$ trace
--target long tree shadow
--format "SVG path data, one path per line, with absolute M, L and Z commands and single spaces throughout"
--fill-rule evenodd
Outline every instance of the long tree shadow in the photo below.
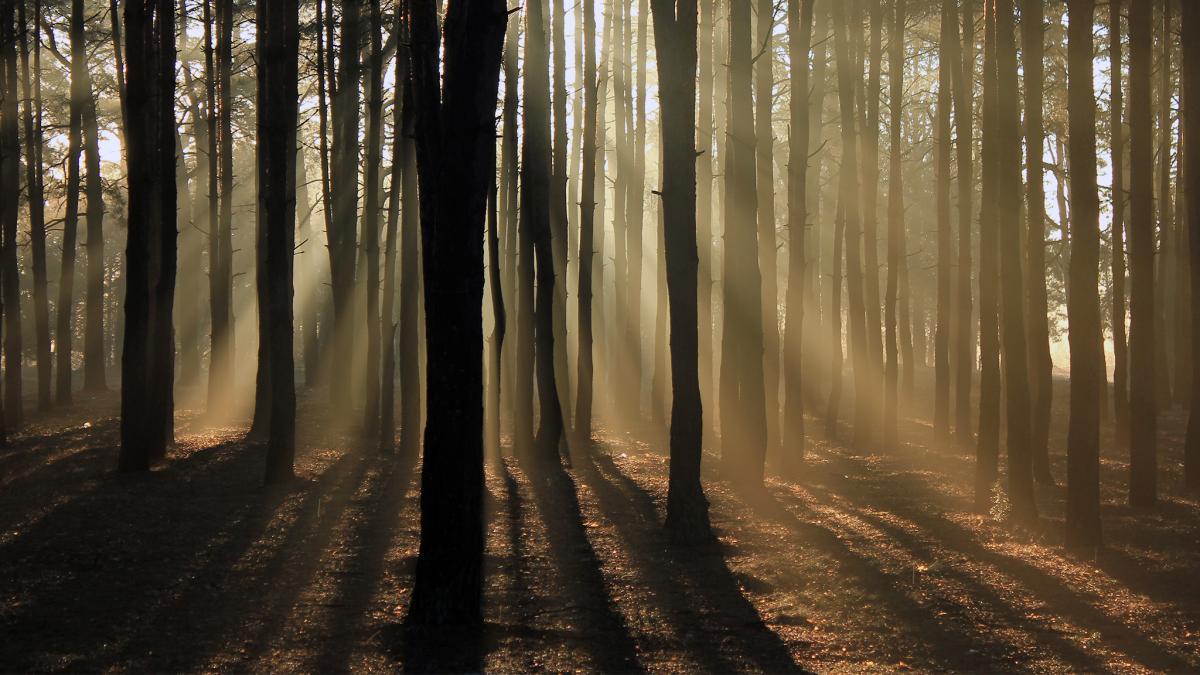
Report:
M 921 509 L 917 503 L 932 503 L 934 496 L 928 493 L 928 489 L 915 483 L 904 485 L 898 492 L 909 495 L 915 499 L 891 500 L 884 504 L 869 504 L 862 486 L 847 490 L 847 481 L 837 478 L 836 471 L 824 475 L 828 492 L 840 495 L 849 503 L 858 507 L 871 506 L 884 509 L 910 521 L 949 548 L 974 560 L 996 567 L 1018 582 L 1030 593 L 1089 630 L 1108 636 L 1107 643 L 1113 648 L 1150 669 L 1176 672 L 1194 670 L 1199 666 L 1167 651 L 1138 629 L 1120 621 L 1098 609 L 1094 603 L 1076 593 L 1060 579 L 1023 559 L 996 551 L 984 546 L 973 532 L 937 513 Z M 835 454 L 834 458 L 860 473 L 867 471 L 860 461 Z
M 682 647 L 699 661 L 700 669 L 711 672 L 731 672 L 745 670 L 748 663 L 765 672 L 804 672 L 793 659 L 788 647 L 776 633 L 766 626 L 754 605 L 747 600 L 718 547 L 679 549 L 670 545 L 668 534 L 659 522 L 658 512 L 650 495 L 616 466 L 610 457 L 602 453 L 593 453 L 577 461 L 576 466 L 584 482 L 596 495 L 600 510 L 616 528 L 639 572 L 666 613 L 671 629 L 682 642 Z
M 0 618 L 0 633 L 6 634 L 0 661 L 15 670 L 41 670 L 49 668 L 102 669 L 126 658 L 130 667 L 174 670 L 189 664 L 186 654 L 205 641 L 216 621 L 226 621 L 236 579 L 230 568 L 264 533 L 292 492 L 288 490 L 263 490 L 259 484 L 263 452 L 237 443 L 225 443 L 192 452 L 152 472 L 138 475 L 102 474 L 94 491 L 79 495 L 52 512 L 0 550 L 0 561 L 14 598 Z M 349 467 L 339 461 L 322 478 L 332 481 Z M 316 486 L 300 487 L 310 502 L 320 491 Z
M 581 621 L 579 633 L 574 639 L 590 651 L 595 667 L 604 672 L 637 672 L 643 670 L 637 656 L 637 647 L 624 618 L 616 608 L 602 573 L 599 559 L 586 533 L 573 479 L 559 464 L 543 465 L 531 460 L 522 465 L 528 477 L 535 506 L 547 530 L 549 549 L 567 596 L 577 603 L 576 609 Z

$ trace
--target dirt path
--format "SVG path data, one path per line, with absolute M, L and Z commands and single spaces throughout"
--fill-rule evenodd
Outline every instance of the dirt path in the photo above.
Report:
M 1124 463 L 1107 453 L 1103 471 L 1107 547 L 1089 559 L 1067 556 L 1061 549 L 1062 488 L 1040 488 L 1043 527 L 1022 533 L 969 511 L 972 459 L 939 446 L 920 422 L 910 426 L 906 450 L 886 458 L 819 441 L 811 450 L 800 481 L 770 480 L 762 495 L 736 495 L 715 474 L 705 476 L 722 550 L 700 551 L 669 547 L 661 525 L 666 495 L 666 458 L 643 446 L 606 437 L 568 471 L 530 474 L 511 458 L 489 468 L 486 624 L 478 639 L 457 643 L 463 667 L 496 671 L 852 671 L 875 670 L 1200 671 L 1200 505 L 1172 482 L 1182 419 L 1164 420 L 1164 504 L 1149 512 L 1123 506 Z M 402 668 L 422 639 L 400 628 L 418 546 L 417 475 L 413 462 L 358 449 L 354 439 L 329 432 L 310 401 L 302 408 L 297 484 L 282 490 L 264 490 L 259 483 L 264 451 L 241 443 L 238 427 L 192 431 L 198 422 L 183 414 L 178 447 L 166 464 L 145 476 L 115 475 L 116 399 L 110 396 L 83 402 L 72 411 L 43 418 L 0 453 L 0 670 L 366 671 Z

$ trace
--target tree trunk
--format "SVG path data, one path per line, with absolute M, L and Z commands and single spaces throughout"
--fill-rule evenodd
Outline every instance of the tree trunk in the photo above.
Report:
M 889 37 L 890 53 L 890 90 L 889 101 L 891 108 L 890 155 L 888 193 L 888 263 L 885 314 L 885 387 L 883 425 L 883 447 L 885 451 L 894 451 L 898 445 L 899 357 L 897 341 L 897 305 L 899 285 L 899 275 L 907 253 L 904 217 L 902 146 L 904 39 L 907 4 L 906 0 L 894 0 L 894 14 Z
M 18 100 L 19 94 L 17 71 L 17 41 L 14 6 L 16 0 L 9 0 L 1 18 L 4 31 L 1 57 L 4 71 L 3 96 L 0 112 L 4 122 L 0 126 L 0 142 L 5 148 L 4 159 L 11 164 L 6 170 L 3 193 L 11 196 L 0 210 L 2 245 L 0 249 L 0 283 L 4 305 L 9 309 L 4 315 L 4 363 L 6 429 L 19 429 L 23 423 L 22 384 L 22 344 L 17 232 L 20 158 Z
M 559 443 L 562 431 L 562 419 L 555 378 L 553 313 L 555 279 L 549 206 L 551 170 L 549 58 L 546 39 L 545 0 L 534 0 L 528 7 L 526 18 L 523 118 L 525 124 L 522 139 L 522 202 L 523 224 L 528 228 L 534 251 L 534 264 L 536 268 L 536 296 L 533 311 L 539 420 L 533 459 L 552 464 L 558 461 Z
M 1024 78 L 1024 123 L 1026 158 L 1026 222 L 1027 226 L 1025 280 L 1027 294 L 1026 313 L 1028 324 L 1030 391 L 1032 399 L 1030 449 L 1033 459 L 1034 478 L 1040 483 L 1050 485 L 1055 483 L 1050 471 L 1048 448 L 1053 385 L 1046 284 L 1045 242 L 1046 236 L 1043 177 L 1044 131 L 1043 125 L 1044 47 L 1044 0 L 1021 0 L 1022 65 Z
M 400 384 L 400 419 L 399 450 L 402 457 L 416 458 L 420 445 L 420 430 L 422 410 L 421 363 L 419 356 L 419 337 L 421 310 L 420 279 L 420 202 L 416 142 L 416 106 L 414 86 L 410 74 L 406 83 L 399 151 L 397 158 L 401 166 L 400 276 L 399 355 L 398 365 Z M 412 64 L 411 50 L 407 50 L 407 66 L 411 74 Z
M 257 8 L 260 19 L 257 47 L 259 59 L 257 73 L 264 99 L 260 99 L 259 143 L 265 162 L 264 180 L 258 184 L 259 198 L 265 220 L 265 245 L 267 318 L 270 324 L 269 372 L 271 385 L 269 438 L 266 461 L 266 483 L 279 483 L 292 479 L 295 448 L 295 421 L 296 409 L 293 355 L 292 261 L 293 257 L 296 205 L 296 127 L 298 107 L 298 0 L 261 0 Z
M 878 248 L 879 150 L 883 11 L 881 0 L 870 0 L 869 9 L 870 35 L 870 59 L 863 108 L 859 112 L 864 116 L 862 142 L 862 167 L 863 301 L 865 313 L 865 348 L 868 389 L 865 402 L 872 421 L 877 420 L 882 411 L 883 376 L 884 371 Z M 874 423 L 860 425 L 856 419 L 855 438 L 861 443 L 872 446 L 877 442 L 878 432 Z
M 1126 164 L 1125 138 L 1126 130 L 1123 117 L 1124 95 L 1122 77 L 1122 46 L 1121 17 L 1125 0 L 1110 0 L 1109 35 L 1111 74 L 1110 92 L 1111 96 L 1110 111 L 1112 198 L 1111 266 L 1112 326 L 1114 353 L 1113 393 L 1117 446 L 1124 447 L 1128 444 L 1129 422 L 1129 358 L 1126 328 L 1126 269 L 1124 233 L 1127 196 L 1125 172 Z
M 97 106 L 93 93 L 91 76 L 86 64 L 86 53 L 83 57 L 82 81 L 83 97 L 81 119 L 85 165 L 87 173 L 85 188 L 87 199 L 86 226 L 87 239 L 86 244 L 87 257 L 86 278 L 84 356 L 84 388 L 91 392 L 107 391 L 105 367 L 104 308 L 105 246 L 103 226 L 105 209 L 100 160 Z M 172 144 L 177 129 L 172 126 Z
M 980 216 L 979 311 L 981 371 L 979 429 L 976 451 L 975 507 L 986 514 L 991 504 L 995 484 L 998 478 L 1000 407 L 1000 384 L 998 284 L 999 279 L 998 240 L 998 209 L 1000 197 L 997 192 L 998 157 L 997 118 L 997 44 L 995 13 L 997 0 L 984 0 L 984 36 L 983 109 L 981 160 L 982 187 Z
M 26 186 L 29 209 L 29 222 L 33 280 L 33 294 L 36 336 L 38 392 L 38 408 L 44 411 L 52 406 L 51 380 L 52 374 L 51 340 L 49 322 L 48 280 L 46 253 L 46 232 L 44 212 L 43 151 L 43 115 L 41 81 L 42 75 L 40 56 L 42 9 L 41 0 L 34 0 L 32 72 L 30 66 L 30 51 L 28 45 L 28 31 L 22 31 L 20 44 L 23 90 L 25 100 L 24 115 Z M 26 1 L 21 0 L 18 21 L 24 26 L 28 26 L 25 15 Z
M 731 2 L 729 18 L 729 130 L 725 163 L 726 188 L 725 219 L 725 247 L 723 280 L 724 330 L 722 345 L 720 396 L 723 474 L 733 480 L 751 486 L 761 485 L 765 465 L 766 429 L 764 402 L 762 304 L 747 299 L 762 297 L 756 227 L 757 197 L 755 190 L 755 150 L 751 88 L 752 77 L 751 14 L 749 2 Z
M 396 265 L 402 186 L 405 179 L 406 143 L 407 121 L 411 115 L 411 87 L 409 83 L 410 68 L 407 48 L 402 44 L 397 44 L 392 104 L 393 141 L 385 241 L 386 241 L 381 312 L 380 338 L 382 345 L 382 365 L 380 398 L 379 447 L 382 452 L 390 453 L 394 450 L 395 436 L 395 385 L 396 335 L 398 328 L 395 323 Z M 498 355 L 503 339 L 503 301 L 500 300 L 497 322 L 498 341 L 494 338 L 493 349 L 497 358 L 492 372 L 495 378 L 499 375 Z M 394 28 L 399 40 L 407 43 L 408 35 L 404 12 L 396 12 Z M 498 251 L 490 262 L 494 294 L 499 292 Z M 403 206 L 406 212 L 413 209 L 413 205 L 406 201 Z M 489 247 L 495 247 L 489 231 Z M 498 422 L 499 409 L 495 407 L 495 413 Z
M 568 174 L 572 172 L 568 162 L 566 61 L 565 12 L 562 0 L 552 0 L 552 50 L 553 88 L 552 93 L 553 125 L 552 168 L 550 188 L 550 229 L 555 287 L 553 306 L 554 369 L 556 394 L 560 402 L 560 424 L 566 430 L 570 409 L 570 380 L 567 364 L 566 305 L 567 285 L 568 232 L 570 228 L 568 214 Z M 566 435 L 560 432 L 563 441 Z
M 422 468 L 421 538 L 408 621 L 418 625 L 479 625 L 482 621 L 484 525 L 483 518 L 483 400 L 482 363 L 483 223 L 490 177 L 494 172 L 495 106 L 506 19 L 506 5 L 498 0 L 484 3 L 449 0 L 446 10 L 444 89 L 440 84 L 437 9 L 434 0 L 412 1 L 413 75 L 424 259 L 429 403 Z
M 219 203 L 213 201 L 216 218 L 212 222 L 215 240 L 210 236 L 210 247 L 215 246 L 217 266 L 209 272 L 217 277 L 213 290 L 212 345 L 211 349 L 208 403 L 210 411 L 218 410 L 233 386 L 235 337 L 232 291 L 233 269 L 232 262 L 233 150 L 232 127 L 232 49 L 234 10 L 232 0 L 215 0 L 218 33 L 216 43 L 215 93 L 210 91 L 210 96 L 215 96 L 210 105 L 215 106 L 216 116 L 214 122 L 218 179 L 217 192 Z
M 593 263 L 595 247 L 596 185 L 597 167 L 600 159 L 597 146 L 597 78 L 595 0 L 581 0 L 583 7 L 584 68 L 583 73 L 583 136 L 578 277 L 578 326 L 579 334 L 577 387 L 574 435 L 580 447 L 587 447 L 591 439 L 594 362 L 593 357 Z
M 56 355 L 57 361 L 56 398 L 59 404 L 70 404 L 72 400 L 72 360 L 74 329 L 73 325 L 75 301 L 74 296 L 75 269 L 80 195 L 80 157 L 82 150 L 82 112 L 85 97 L 86 47 L 84 40 L 84 10 L 82 0 L 73 0 L 70 22 L 71 52 L 70 121 L 68 136 L 66 193 L 67 197 L 66 210 L 63 225 L 62 254 L 56 324 Z
M 787 229 L 788 235 L 788 283 L 786 295 L 784 366 L 783 376 L 785 385 L 782 444 L 787 450 L 785 464 L 794 468 L 805 455 L 803 344 L 806 296 L 811 292 L 805 288 L 807 262 L 805 241 L 809 209 L 808 201 L 811 112 L 809 93 L 810 52 L 815 0 L 788 0 L 787 15 L 789 39 L 790 83 Z
M 664 172 L 662 193 L 665 249 L 670 310 L 672 399 L 670 445 L 671 453 L 666 524 L 674 542 L 697 543 L 714 540 L 700 478 L 702 429 L 702 407 L 698 375 L 697 310 L 698 257 L 696 251 L 696 182 L 695 145 L 697 13 L 695 0 L 653 0 L 655 39 L 659 73 L 662 120 Z
M 152 3 L 129 2 L 125 6 L 124 24 L 127 56 L 129 205 L 126 268 L 125 326 L 122 357 L 121 444 L 118 466 L 121 471 L 148 471 L 151 461 L 163 458 L 173 425 L 173 359 L 172 320 L 175 274 L 175 150 L 174 145 L 175 57 L 174 4 L 171 0 L 156 0 Z
M 954 351 L 952 356 L 955 393 L 955 432 L 960 445 L 968 448 L 973 438 L 971 423 L 971 388 L 974 365 L 974 349 L 975 337 L 972 328 L 971 252 L 974 180 L 973 152 L 974 86 L 975 53 L 974 44 L 974 0 L 962 0 L 962 38 L 955 29 L 953 41 L 961 58 L 952 73 L 955 112 L 958 183 L 958 235 L 957 303 Z
M 699 26 L 697 35 L 699 100 L 697 130 L 697 206 L 698 282 L 698 338 L 699 378 L 702 402 L 711 413 L 702 421 L 704 434 L 711 438 L 715 408 L 713 336 L 713 264 L 714 258 L 713 235 L 714 109 L 715 99 L 715 22 L 717 15 L 717 0 L 698 0 L 698 18 Z
M 1152 47 L 1152 8 L 1149 2 L 1131 2 L 1129 18 L 1130 44 L 1130 147 L 1131 156 L 1130 263 L 1131 298 L 1130 303 L 1130 372 L 1138 374 L 1130 379 L 1130 503 L 1135 506 L 1151 506 L 1157 501 L 1157 460 L 1156 445 L 1157 423 L 1155 355 L 1157 351 L 1155 336 L 1154 283 L 1153 158 L 1151 75 Z
M 1068 77 L 1069 128 L 1073 225 L 1068 310 L 1071 365 L 1070 419 L 1068 434 L 1068 487 L 1066 517 L 1066 539 L 1068 547 L 1093 549 L 1101 544 L 1099 469 L 1101 389 L 1106 379 L 1102 361 L 1103 345 L 1098 276 L 1100 239 L 1096 151 L 1096 103 L 1093 91 L 1093 23 L 1095 0 L 1070 0 L 1068 7 L 1069 18 Z
M 775 458 L 780 441 L 779 398 L 780 341 L 778 309 L 778 257 L 775 204 L 773 104 L 774 88 L 774 0 L 756 0 L 757 17 L 754 47 L 754 104 L 756 179 L 757 203 L 758 255 L 762 281 L 761 290 L 764 359 L 764 404 L 766 415 L 766 434 L 767 454 Z
M 951 289 L 952 238 L 950 209 L 951 179 L 951 111 L 952 101 L 951 82 L 955 59 L 952 41 L 956 19 L 953 0 L 943 0 L 942 5 L 939 40 L 941 47 L 939 56 L 937 107 L 935 128 L 936 140 L 936 205 L 937 223 L 935 360 L 935 382 L 934 431 L 942 436 L 949 433 L 949 400 L 951 379 L 949 356 L 950 330 L 952 322 Z
M 368 437 L 375 437 L 379 431 L 380 358 L 380 340 L 379 292 L 380 278 L 379 225 L 382 205 L 380 168 L 382 151 L 383 100 L 382 14 L 379 0 L 370 0 L 370 16 L 369 89 L 367 102 L 366 173 L 365 199 L 361 230 L 366 262 L 365 294 L 366 298 L 366 355 L 363 432 Z
M 1000 271 L 1003 287 L 1011 290 L 1002 294 L 1002 339 L 1005 393 L 1008 491 L 1014 517 L 1020 521 L 1035 521 L 1037 513 L 1033 484 L 1028 366 L 1022 296 L 1010 289 L 1021 289 L 1020 212 L 1021 173 L 1020 168 L 1020 114 L 1018 100 L 1016 43 L 1013 14 L 1015 0 L 996 0 L 997 25 L 998 121 L 995 131 L 998 137 L 998 170 L 997 182 Z
M 1191 489 L 1200 488 L 1200 406 L 1195 405 L 1195 397 L 1200 391 L 1200 339 L 1200 311 L 1196 311 L 1194 304 L 1200 297 L 1200 141 L 1200 77 L 1200 5 L 1193 3 L 1182 3 L 1182 48 L 1183 132 L 1185 139 L 1182 158 L 1183 178 L 1182 188 L 1186 194 L 1187 222 L 1190 246 L 1188 250 L 1192 306 L 1191 321 L 1191 378 L 1192 404 L 1190 408 L 1185 445 L 1185 483 Z
M 360 24 L 361 0 L 342 0 L 341 51 L 332 101 L 333 136 L 331 190 L 333 222 L 328 234 L 334 313 L 334 341 L 332 345 L 330 389 L 331 401 L 335 406 L 346 406 L 348 402 L 354 348 L 353 303 L 356 271 L 355 258 L 358 245 L 356 227 L 358 215 L 359 132 Z

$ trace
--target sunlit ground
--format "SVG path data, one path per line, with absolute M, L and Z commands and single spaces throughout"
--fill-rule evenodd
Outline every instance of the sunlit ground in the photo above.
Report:
M 1102 476 L 1107 547 L 1094 556 L 1072 557 L 1062 551 L 1062 488 L 1041 488 L 1042 528 L 1025 532 L 971 511 L 972 457 L 934 443 L 923 423 L 905 424 L 906 449 L 887 457 L 814 440 L 800 480 L 769 479 L 765 495 L 739 496 L 716 476 L 717 455 L 706 455 L 706 484 L 723 550 L 715 553 L 669 547 L 662 528 L 667 464 L 660 448 L 600 429 L 594 452 L 579 451 L 568 474 L 532 477 L 511 457 L 489 468 L 486 623 L 481 640 L 457 644 L 463 666 L 497 671 L 562 670 L 886 670 L 1193 671 L 1200 668 L 1200 596 L 1191 592 L 1200 563 L 1200 502 L 1180 492 L 1182 414 L 1172 412 L 1163 421 L 1162 505 L 1146 512 L 1125 507 L 1125 460 L 1106 444 Z M 419 536 L 415 463 L 357 447 L 353 438 L 330 431 L 321 391 L 301 398 L 299 482 L 285 491 L 260 488 L 262 451 L 239 442 L 245 426 L 201 428 L 196 413 L 180 414 L 179 443 L 168 462 L 147 476 L 114 474 L 117 398 L 111 394 L 37 420 L 0 455 L 0 635 L 0 662 L 6 670 L 389 670 L 420 656 L 419 647 L 401 628 Z M 1056 476 L 1063 479 L 1064 413 L 1052 437 Z M 1055 412 L 1066 411 L 1066 388 L 1059 387 Z

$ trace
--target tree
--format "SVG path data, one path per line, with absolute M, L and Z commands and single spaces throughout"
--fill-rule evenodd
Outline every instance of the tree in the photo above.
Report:
M 778 310 L 778 255 L 776 232 L 773 111 L 775 78 L 774 69 L 774 2 L 770 0 L 755 0 L 757 13 L 754 46 L 754 124 L 756 172 L 758 257 L 761 274 L 761 291 L 764 359 L 764 406 L 766 414 L 766 434 L 767 452 L 773 455 L 780 442 L 779 398 L 780 340 Z
M 1053 484 L 1054 480 L 1050 472 L 1048 448 L 1053 385 L 1046 283 L 1045 241 L 1046 237 L 1043 173 L 1044 138 L 1043 109 L 1044 0 L 1021 0 L 1022 66 L 1024 77 L 1024 127 L 1026 158 L 1026 261 L 1025 270 L 1027 331 L 1029 346 L 1029 369 L 1032 401 L 1030 449 L 1033 459 L 1034 476 L 1040 483 Z
M 421 538 L 408 621 L 420 625 L 478 625 L 482 622 L 483 504 L 483 401 L 482 362 L 483 228 L 488 186 L 494 169 L 495 107 L 507 11 L 502 1 L 479 2 L 452 0 L 446 3 L 443 47 L 439 50 L 437 9 L 434 0 L 413 0 L 411 41 L 424 266 L 428 356 L 428 408 L 422 468 Z M 444 78 L 438 66 L 444 62 Z
M 381 333 L 379 288 L 380 280 L 379 222 L 381 213 L 381 168 L 383 112 L 383 70 L 382 17 L 380 0 L 369 0 L 369 42 L 367 120 L 365 194 L 361 231 L 365 263 L 366 326 L 366 351 L 363 432 L 367 437 L 375 437 L 379 430 L 380 372 L 380 351 Z
M 973 297 L 971 288 L 972 272 L 971 251 L 974 183 L 973 144 L 975 51 L 974 46 L 974 0 L 963 0 L 961 10 L 962 34 L 953 29 L 952 44 L 960 55 L 958 66 L 952 69 L 956 132 L 958 203 L 958 250 L 956 327 L 953 333 L 955 337 L 952 357 L 954 378 L 955 414 L 955 433 L 961 446 L 967 446 L 973 438 L 971 423 L 971 390 L 975 337 L 971 327 Z
M 107 391 L 104 322 L 105 245 L 103 226 L 105 211 L 104 196 L 101 172 L 97 107 L 85 53 L 82 57 L 82 68 L 80 72 L 82 95 L 81 123 L 86 174 L 85 190 L 87 199 L 86 223 L 87 249 L 85 309 L 84 362 L 84 389 L 90 392 Z M 81 16 L 80 43 L 84 42 Z
M 295 421 L 296 407 L 293 354 L 292 266 L 296 208 L 296 126 L 298 107 L 298 0 L 262 0 L 257 6 L 260 30 L 257 36 L 258 65 L 257 76 L 263 97 L 259 103 L 258 144 L 264 160 L 263 181 L 258 184 L 260 206 L 266 221 L 262 226 L 265 230 L 266 293 L 269 347 L 269 373 L 270 389 L 269 436 L 266 461 L 266 483 L 282 483 L 292 478 L 295 447 Z
M 24 129 L 26 160 L 26 193 L 29 206 L 29 224 L 33 280 L 33 292 L 36 338 L 38 389 L 38 409 L 47 410 L 52 404 L 51 382 L 52 371 L 46 251 L 46 231 L 44 211 L 43 148 L 42 72 L 40 54 L 42 9 L 41 0 L 35 0 L 32 24 L 32 74 L 30 65 L 29 30 L 22 31 L 20 44 L 24 105 Z M 19 6 L 18 20 L 22 26 L 28 26 L 26 15 L 26 2 L 22 1 Z
M 1192 303 L 1200 298 L 1200 199 L 1195 198 L 1200 192 L 1200 144 L 1191 139 L 1200 139 L 1200 5 L 1185 2 L 1182 6 L 1182 22 L 1183 70 L 1182 75 L 1184 136 L 1182 170 L 1184 181 L 1181 189 L 1190 197 L 1185 200 L 1190 248 L 1188 252 Z M 1196 393 L 1200 393 L 1200 339 L 1200 311 L 1196 311 L 1194 305 L 1191 315 L 1192 329 L 1191 389 L 1193 397 L 1189 415 L 1185 445 L 1185 479 L 1187 486 L 1194 489 L 1200 486 L 1200 407 L 1194 405 Z
M 803 458 L 805 450 L 803 366 L 804 305 L 805 301 L 806 255 L 805 241 L 809 209 L 808 205 L 811 110 L 809 95 L 810 56 L 815 0 L 790 0 L 788 4 L 788 20 L 791 99 L 789 105 L 788 205 L 787 224 L 789 250 L 784 343 L 784 365 L 785 403 L 782 441 L 790 456 L 797 460 Z
M 1129 231 L 1131 296 L 1130 301 L 1130 372 L 1138 375 L 1130 378 L 1130 502 L 1134 506 L 1152 506 L 1157 500 L 1156 413 L 1155 355 L 1157 348 L 1155 337 L 1153 172 L 1151 70 L 1152 33 L 1151 2 L 1131 2 L 1129 18 L 1130 46 L 1130 216 Z
M 905 235 L 902 158 L 903 154 L 902 139 L 904 54 L 904 32 L 907 4 L 906 0 L 894 0 L 893 21 L 889 37 L 890 51 L 890 96 L 891 114 L 888 201 L 888 264 L 885 313 L 885 389 L 883 423 L 883 447 L 885 451 L 895 450 L 897 443 L 899 384 L 899 370 L 897 336 L 897 307 L 900 273 L 907 251 Z
M 71 70 L 67 164 L 67 202 L 63 226 L 62 255 L 56 323 L 56 354 L 57 364 L 56 397 L 60 404 L 70 404 L 72 397 L 72 370 L 75 264 L 77 252 L 77 239 L 80 187 L 80 163 L 83 107 L 89 94 L 87 90 L 87 52 L 84 33 L 84 10 L 82 0 L 73 0 L 70 22 L 71 48 L 70 54 Z
M 979 297 L 980 352 L 981 364 L 979 430 L 976 451 L 975 505 L 977 510 L 986 511 L 990 504 L 993 487 L 998 477 L 1000 408 L 1000 383 L 998 293 L 997 218 L 998 199 L 997 190 L 997 146 L 996 125 L 997 111 L 996 32 L 995 9 L 997 0 L 984 0 L 984 43 L 982 120 L 983 138 L 981 148 L 981 179 L 982 185 L 980 214 Z
M 952 152 L 951 141 L 951 107 L 952 103 L 951 80 L 955 54 L 951 49 L 953 31 L 956 24 L 953 0 L 943 0 L 940 25 L 940 44 L 936 126 L 936 181 L 937 245 L 935 363 L 935 388 L 934 429 L 941 434 L 948 434 L 950 380 L 949 347 L 951 319 L 951 271 L 950 177 Z
M 124 5 L 125 50 L 127 55 L 128 121 L 127 127 L 129 188 L 128 234 L 126 253 L 125 329 L 122 355 L 120 452 L 118 466 L 121 471 L 143 471 L 164 455 L 173 424 L 173 359 L 172 320 L 175 276 L 175 171 L 174 120 L 175 60 L 174 3 L 170 0 L 156 0 L 147 3 L 129 2 Z
M 700 477 L 703 424 L 698 370 L 697 313 L 696 190 L 695 137 L 697 46 L 697 6 L 695 0 L 653 0 L 655 43 L 658 56 L 664 163 L 662 198 L 670 316 L 672 399 L 670 443 L 671 456 L 666 524 L 674 541 L 695 544 L 713 539 Z
M 1128 342 L 1126 330 L 1126 271 L 1124 231 L 1126 220 L 1126 157 L 1125 131 L 1123 115 L 1124 101 L 1122 70 L 1122 41 L 1121 18 L 1124 0 L 1110 0 L 1109 4 L 1110 86 L 1110 120 L 1112 181 L 1111 280 L 1112 310 L 1111 314 L 1114 356 L 1113 388 L 1114 392 L 1115 433 L 1119 448 L 1127 444 L 1129 429 L 1129 407 Z
M 1068 66 L 1068 88 L 1072 231 L 1068 306 L 1071 365 L 1070 419 L 1068 434 L 1068 489 L 1066 519 L 1067 546 L 1095 548 L 1101 544 L 1099 471 L 1100 389 L 1106 385 L 1102 357 L 1103 344 L 1098 279 L 1100 238 L 1099 223 L 1099 202 L 1096 161 L 1096 109 L 1092 73 L 1094 0 L 1071 0 L 1068 4 L 1069 27 Z
M 596 184 L 597 165 L 600 160 L 597 145 L 597 77 L 595 0 L 582 0 L 584 56 L 583 87 L 584 106 L 579 248 L 578 257 L 578 346 L 576 408 L 574 422 L 574 436 L 581 447 L 590 442 L 593 392 L 594 363 L 593 356 L 593 261 L 595 248 Z
M 384 276 L 380 328 L 380 340 L 383 348 L 380 398 L 379 443 L 381 451 L 390 452 L 395 448 L 395 388 L 396 336 L 398 329 L 394 322 L 394 309 L 397 284 L 396 269 L 402 191 L 406 180 L 412 172 L 412 113 L 411 96 L 412 88 L 409 84 L 410 64 L 408 52 L 404 46 L 398 45 L 396 56 L 392 102 L 393 109 L 392 118 L 393 138 L 387 218 L 386 222 Z M 499 356 L 504 334 L 503 300 L 499 300 L 497 315 L 496 334 L 492 348 L 496 357 L 492 366 L 496 381 L 495 413 L 498 424 L 499 369 Z M 498 243 L 493 240 L 493 232 L 489 231 L 489 248 L 493 253 L 489 269 L 494 294 L 499 293 L 499 278 Z M 400 3 L 395 14 L 394 30 L 399 40 L 407 41 L 407 26 L 404 5 Z M 404 203 L 405 215 L 410 217 L 415 206 L 406 199 Z M 405 325 L 406 332 L 415 333 L 416 327 Z
M 761 484 L 765 464 L 766 426 L 764 403 L 761 284 L 756 231 L 755 152 L 751 88 L 752 68 L 750 29 L 750 2 L 731 2 L 729 6 L 729 69 L 728 102 L 730 113 L 725 168 L 726 184 L 723 300 L 725 312 L 720 384 L 720 404 L 723 472 L 731 479 L 751 485 Z
M 1001 283 L 1005 289 L 1020 289 L 1022 284 L 1019 235 L 1021 174 L 1020 167 L 1020 125 L 1018 100 L 1016 44 L 1013 15 L 1014 0 L 996 0 L 997 71 L 997 124 L 994 132 L 997 136 L 997 156 L 998 242 Z M 1034 497 L 1030 426 L 1027 354 L 1021 295 L 1012 291 L 1001 294 L 1002 341 L 1004 374 L 1008 490 L 1015 518 L 1026 521 L 1036 519 L 1037 511 Z
M 15 23 L 15 0 L 6 0 L 4 7 L 0 9 L 0 66 L 3 70 L 3 89 L 0 100 L 0 152 L 7 163 L 0 186 L 6 195 L 12 195 L 0 210 L 0 234 L 2 238 L 0 249 L 0 290 L 3 294 L 3 303 L 9 310 L 4 316 L 4 325 L 5 389 L 4 393 L 7 428 L 16 429 L 22 425 L 22 349 L 19 274 L 17 249 L 18 199 L 20 180 L 19 166 L 20 158 L 18 102 L 19 96 L 17 69 L 17 37 Z

